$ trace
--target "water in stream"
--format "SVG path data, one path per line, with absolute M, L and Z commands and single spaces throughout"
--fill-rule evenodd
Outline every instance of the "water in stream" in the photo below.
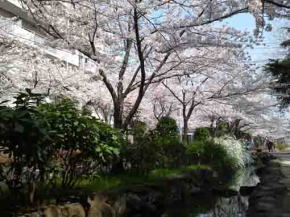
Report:
M 249 196 L 243 196 L 238 193 L 237 195 L 229 197 L 223 197 L 216 195 L 212 194 L 196 196 L 190 200 L 179 204 L 175 204 L 174 207 L 169 208 L 163 216 L 166 217 L 245 217 L 249 205 L 248 202 Z M 239 192 L 241 186 L 245 186 L 250 187 L 255 186 L 259 183 L 259 178 L 255 174 L 253 169 L 245 169 L 237 172 L 234 177 L 228 185 L 230 189 L 235 190 Z

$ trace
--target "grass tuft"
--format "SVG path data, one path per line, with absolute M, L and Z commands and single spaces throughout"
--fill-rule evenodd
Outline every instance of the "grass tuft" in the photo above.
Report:
M 201 169 L 209 169 L 209 166 L 205 165 L 192 165 L 174 169 L 156 169 L 152 171 L 148 174 L 143 174 L 125 173 L 116 175 L 106 174 L 101 174 L 97 175 L 90 179 L 83 179 L 80 183 L 78 187 L 84 188 L 93 191 L 101 191 L 110 190 L 121 187 L 127 187 L 132 184 L 148 182 L 153 182 L 164 178 L 168 178 L 177 176 L 189 171 Z

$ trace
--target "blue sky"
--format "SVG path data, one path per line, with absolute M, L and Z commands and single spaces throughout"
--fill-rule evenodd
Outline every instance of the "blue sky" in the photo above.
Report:
M 262 65 L 268 62 L 268 59 L 281 58 L 285 54 L 285 49 L 281 48 L 280 44 L 285 38 L 281 37 L 281 27 L 286 26 L 290 27 L 290 21 L 283 19 L 276 19 L 272 21 L 267 21 L 267 23 L 270 23 L 272 27 L 272 31 L 268 32 L 263 30 L 263 39 L 261 45 L 255 45 L 253 49 L 248 49 L 254 63 L 259 64 L 257 65 Z M 250 14 L 243 13 L 245 14 L 239 14 L 223 21 L 222 24 L 228 25 L 233 27 L 239 30 L 246 31 L 253 33 L 256 27 L 254 17 Z

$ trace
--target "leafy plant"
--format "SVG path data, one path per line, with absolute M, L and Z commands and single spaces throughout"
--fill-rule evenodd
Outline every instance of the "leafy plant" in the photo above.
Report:
M 245 167 L 251 163 L 252 162 L 252 158 L 250 153 L 248 151 L 247 152 L 243 146 L 241 141 L 235 139 L 235 138 L 228 136 L 223 136 L 225 137 L 215 138 L 214 141 L 218 144 L 219 144 L 224 147 L 228 155 L 234 159 L 235 159 L 235 162 L 233 166 L 236 168 L 241 168 Z
M 276 147 L 279 151 L 283 151 L 288 148 L 288 147 L 289 146 L 279 143 L 275 145 L 277 146 Z
M 210 165 L 212 168 L 220 173 L 225 173 L 229 170 L 233 170 L 237 168 L 236 165 L 236 159 L 230 155 L 228 153 L 225 147 L 212 141 L 207 141 L 204 145 L 204 151 L 201 158 L 202 158 L 202 163 L 206 163 Z
M 87 112 L 83 110 L 79 110 L 74 102 L 69 99 L 58 99 L 52 103 L 43 103 L 42 99 L 42 95 L 33 93 L 29 90 L 23 93 L 19 93 L 14 103 L 15 107 L 0 106 L 0 145 L 4 152 L 8 154 L 10 159 L 6 166 L 1 168 L 1 178 L 6 182 L 10 189 L 28 189 L 31 203 L 33 199 L 35 191 L 35 182 L 45 183 L 52 186 L 60 185 L 64 188 L 69 188 L 74 186 L 82 176 L 87 176 L 97 171 L 108 170 L 114 160 L 119 157 L 120 146 L 126 141 L 121 133 L 93 117 Z
M 183 165 L 184 161 L 185 153 L 185 147 L 178 136 L 157 136 L 155 135 L 152 142 L 156 144 L 160 149 L 161 154 L 162 158 L 160 159 L 160 163 L 163 167 L 167 168 L 176 167 Z
M 33 202 L 36 181 L 44 180 L 48 163 L 52 156 L 51 141 L 52 143 L 51 136 L 52 132 L 50 130 L 49 124 L 42 114 L 36 107 L 42 100 L 42 96 L 39 94 L 35 94 L 27 89 L 26 92 L 20 93 L 15 99 L 15 107 L 13 108 L 2 106 L 0 108 L 0 145 L 9 156 L 10 160 L 6 168 L 2 170 L 2 177 L 10 189 L 14 190 L 28 186 L 29 196 L 30 202 Z
M 289 92 L 289 88 L 288 84 L 290 80 L 290 58 L 284 58 L 286 59 L 278 60 L 270 60 L 270 61 L 265 67 L 265 71 L 269 72 L 275 78 L 275 82 L 273 82 L 277 85 L 272 85 L 271 84 L 272 90 L 279 94 L 276 94 L 278 99 L 280 103 L 280 107 L 282 108 L 286 108 L 289 106 L 290 102 Z
M 219 137 L 222 136 L 223 136 L 229 133 L 229 125 L 228 123 L 224 121 L 221 121 L 218 123 L 217 124 L 215 132 L 215 136 Z
M 133 136 L 135 141 L 142 140 L 145 136 L 147 132 L 147 126 L 145 122 L 139 121 L 134 121 L 131 127 L 131 132 Z
M 206 127 L 200 127 L 196 129 L 194 136 L 195 140 L 202 140 L 200 141 L 208 140 L 210 137 L 210 132 L 208 128 Z
M 156 127 L 156 133 L 160 136 L 177 136 L 178 134 L 178 127 L 176 122 L 177 121 L 170 117 L 162 117 L 159 121 Z
M 122 135 L 109 126 L 90 116 L 85 112 L 77 108 L 75 103 L 69 99 L 60 99 L 53 103 L 42 104 L 39 108 L 46 118 L 50 126 L 54 131 L 52 147 L 55 151 L 55 156 L 58 162 L 60 162 L 62 166 L 59 168 L 62 170 L 55 173 L 55 177 L 61 175 L 61 185 L 64 187 L 73 187 L 81 176 L 90 174 L 97 168 L 102 168 L 106 165 L 110 165 L 110 162 L 119 154 L 119 150 L 122 140 Z
M 202 140 L 197 140 L 192 143 L 188 144 L 186 147 L 186 153 L 191 156 L 194 160 L 200 164 L 202 159 L 201 158 L 201 157 L 204 153 L 205 152 L 205 148 L 206 142 Z

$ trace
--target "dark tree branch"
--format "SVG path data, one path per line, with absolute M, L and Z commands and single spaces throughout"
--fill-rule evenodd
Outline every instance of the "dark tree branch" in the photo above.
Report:
M 117 98 L 118 98 L 116 93 L 112 85 L 107 78 L 106 74 L 105 73 L 102 69 L 99 69 L 99 73 L 101 76 L 104 83 L 108 89 L 111 95 L 114 102 L 115 104 L 117 100 Z
M 134 8 L 134 16 L 133 14 L 134 22 L 134 27 L 136 40 L 137 50 L 139 60 L 140 64 L 141 80 L 141 81 L 137 98 L 134 104 L 132 109 L 130 111 L 124 122 L 123 128 L 126 129 L 132 119 L 136 113 L 138 109 L 144 95 L 144 89 L 146 76 L 145 61 L 142 48 L 142 44 L 140 35 L 139 30 L 139 18 L 137 10 L 137 8 Z

